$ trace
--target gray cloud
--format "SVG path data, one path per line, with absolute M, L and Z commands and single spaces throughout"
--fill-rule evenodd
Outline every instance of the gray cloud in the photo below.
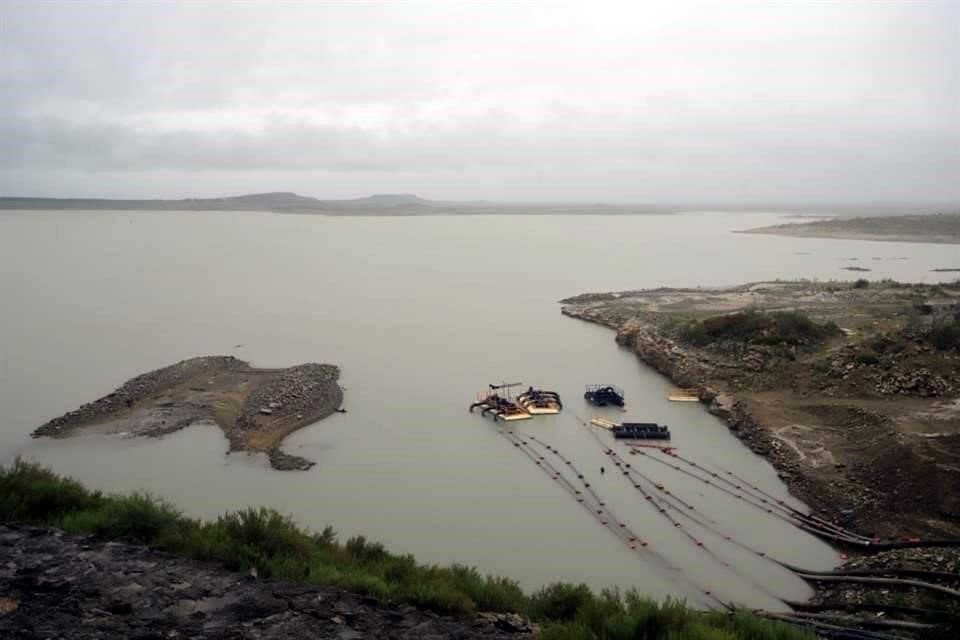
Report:
M 49 195 L 182 196 L 286 188 L 324 197 L 343 197 L 387 190 L 415 191 L 429 197 L 552 200 L 899 200 L 960 200 L 960 46 L 956 34 L 960 11 L 951 3 L 737 4 L 332 4 L 46 4 L 7 2 L 0 34 L 0 193 Z

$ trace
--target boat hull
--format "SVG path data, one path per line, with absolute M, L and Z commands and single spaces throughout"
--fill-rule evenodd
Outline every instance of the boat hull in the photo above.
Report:
M 533 415 L 539 415 L 556 414 L 560 413 L 560 409 L 555 407 L 525 407 L 525 410 L 529 413 Z
M 531 419 L 533 416 L 529 413 L 518 413 L 514 414 L 498 414 L 494 417 L 502 421 L 508 422 Z
M 533 415 L 557 414 L 561 411 L 563 406 L 559 396 L 556 392 L 530 388 L 527 392 L 520 394 L 517 398 L 517 403 L 525 410 Z

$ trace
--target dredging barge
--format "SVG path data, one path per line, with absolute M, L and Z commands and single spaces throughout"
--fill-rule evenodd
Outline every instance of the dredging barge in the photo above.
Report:
M 517 398 L 517 403 L 530 414 L 534 415 L 551 414 L 555 414 L 559 413 L 563 406 L 559 396 L 556 392 L 548 391 L 529 387 L 527 391 L 521 394 Z
M 591 424 L 608 430 L 618 439 L 643 440 L 669 440 L 671 436 L 668 426 L 655 423 L 647 423 L 631 422 L 617 423 L 601 417 L 595 417 L 590 420 Z
M 593 405 L 601 407 L 611 405 L 620 407 L 624 407 L 624 392 L 619 387 L 612 385 L 594 384 L 596 385 L 588 385 L 584 394 L 584 398 Z
M 537 389 L 529 387 L 527 391 L 519 395 L 516 400 L 511 399 L 509 390 L 522 384 L 518 383 L 489 384 L 489 391 L 480 392 L 477 397 L 477 401 L 470 405 L 469 409 L 470 413 L 479 408 L 483 417 L 490 413 L 495 420 L 512 421 L 529 419 L 536 415 L 559 413 L 562 408 L 562 403 L 559 396 L 556 392 Z

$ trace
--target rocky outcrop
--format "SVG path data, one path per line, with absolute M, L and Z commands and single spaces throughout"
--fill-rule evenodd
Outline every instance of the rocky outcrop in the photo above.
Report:
M 298 429 L 327 417 L 339 409 L 344 396 L 338 384 L 339 368 L 331 364 L 308 363 L 284 369 L 259 369 L 230 356 L 207 356 L 189 359 L 133 378 L 108 395 L 48 422 L 34 431 L 33 436 L 64 437 L 86 433 L 121 434 L 128 436 L 163 436 L 201 421 L 213 421 L 221 427 L 229 441 L 231 450 L 266 453 L 273 468 L 283 470 L 304 470 L 313 465 L 311 461 L 282 452 L 279 447 L 285 437 Z
M 188 359 L 169 366 L 136 376 L 108 395 L 51 420 L 35 430 L 32 435 L 36 437 L 60 435 L 79 425 L 92 423 L 129 408 L 142 401 L 191 380 L 215 373 L 241 370 L 249 367 L 247 363 L 231 356 L 207 356 Z
M 338 589 L 273 580 L 260 580 L 250 575 L 229 572 L 210 565 L 197 564 L 140 546 L 110 542 L 39 527 L 0 525 L 0 637 L 9 640 L 38 640 L 45 637 L 84 640 L 119 638 L 154 640 L 178 638 L 210 638 L 244 640 L 360 640 L 364 639 L 429 640 L 456 638 L 463 640 L 501 640 L 529 637 L 536 628 L 517 615 L 490 614 L 472 619 L 454 619 L 406 605 L 394 605 Z

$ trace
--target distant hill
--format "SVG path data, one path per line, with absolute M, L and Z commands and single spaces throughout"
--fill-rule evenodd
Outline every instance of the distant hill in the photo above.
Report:
M 338 216 L 501 215 L 625 215 L 666 214 L 695 211 L 755 211 L 789 213 L 807 215 L 820 214 L 843 217 L 870 215 L 885 216 L 932 213 L 942 209 L 940 205 L 807 205 L 718 203 L 710 205 L 699 203 L 647 203 L 625 204 L 542 202 L 441 201 L 426 199 L 414 194 L 376 194 L 359 198 L 338 200 L 313 198 L 290 192 L 267 192 L 215 198 L 144 199 L 0 197 L 0 210 L 62 210 L 85 211 L 99 210 L 132 211 L 257 211 Z M 958 204 L 952 203 L 949 208 L 955 209 Z
M 319 200 L 287 192 L 274 192 L 217 198 L 198 199 L 194 198 L 174 200 L 150 199 L 139 200 L 127 199 L 116 199 L 74 198 L 68 199 L 20 197 L 0 197 L 0 209 L 53 210 L 165 210 L 169 211 L 206 210 L 285 210 L 315 208 L 320 204 Z
M 352 206 L 375 207 L 418 206 L 432 206 L 433 202 L 412 194 L 377 194 L 366 197 L 352 200 L 328 201 L 326 202 L 342 206 L 348 205 Z
M 102 210 L 231 211 L 254 210 L 303 212 L 363 208 L 426 207 L 433 206 L 433 202 L 412 194 L 378 194 L 362 198 L 343 200 L 322 200 L 289 192 L 270 192 L 217 198 L 191 198 L 174 200 L 154 199 L 133 200 L 127 199 L 69 198 L 0 197 L 0 209 L 51 210 Z

